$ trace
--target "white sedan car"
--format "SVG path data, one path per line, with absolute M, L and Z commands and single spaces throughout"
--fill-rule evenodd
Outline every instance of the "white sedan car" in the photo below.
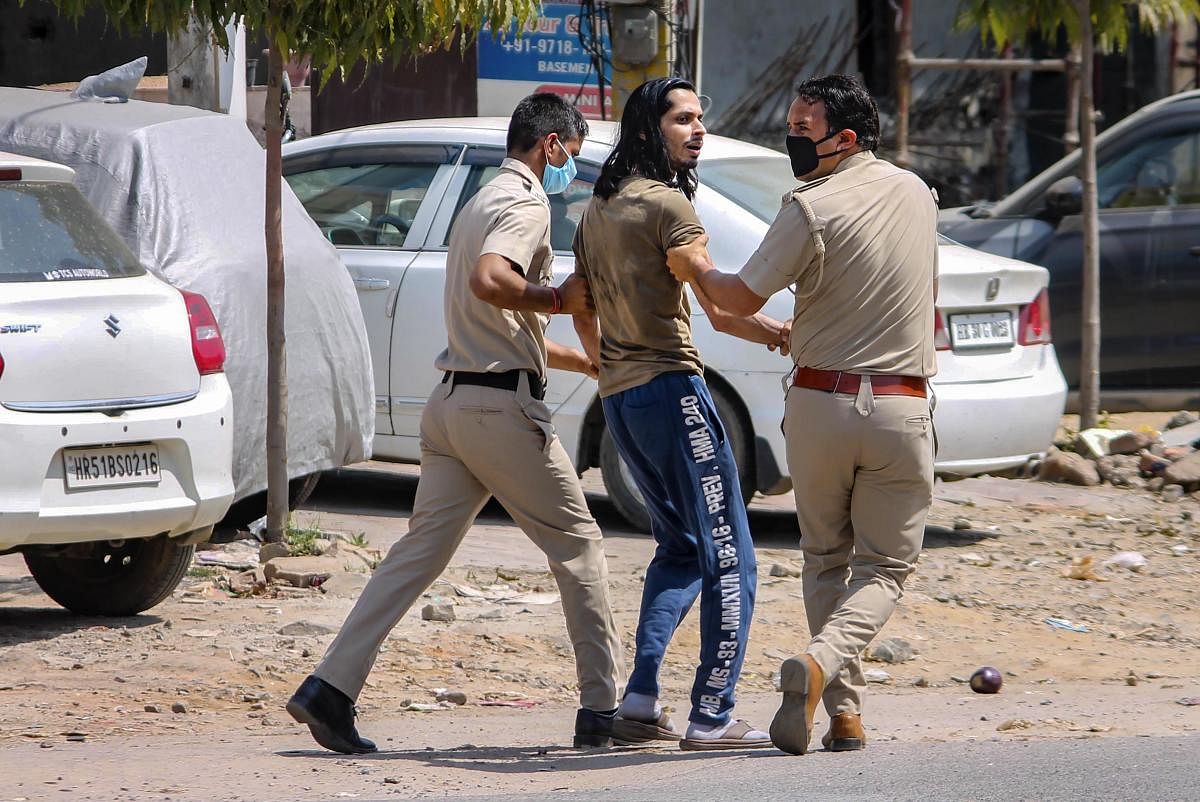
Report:
M 391 123 L 326 134 L 285 146 L 283 172 L 308 212 L 337 247 L 357 286 L 368 329 L 376 384 L 376 458 L 414 462 L 419 459 L 418 426 L 427 395 L 440 378 L 432 363 L 445 344 L 442 298 L 448 234 L 457 211 L 497 171 L 504 154 L 507 118 L 470 118 Z M 933 383 L 937 399 L 935 418 L 940 447 L 936 470 L 948 474 L 974 474 L 1015 468 L 1040 455 L 1050 444 L 1065 402 L 1066 386 L 1050 340 L 1046 269 L 986 254 L 944 241 L 940 255 L 939 374 Z M 744 495 L 784 493 L 790 489 L 782 433 L 783 381 L 791 362 L 764 348 L 715 332 L 694 302 L 693 334 L 707 366 L 707 379 L 728 430 L 741 471 Z M 709 134 L 700 161 L 696 209 L 711 236 L 710 251 L 718 266 L 734 272 L 750 257 L 794 182 L 787 156 L 761 147 Z M 633 524 L 645 527 L 647 519 L 629 475 L 606 434 L 595 382 L 578 374 L 550 371 L 547 398 L 559 436 L 581 471 L 598 466 L 614 504 Z M 578 159 L 579 175 L 564 194 L 551 197 L 555 273 L 560 281 L 573 271 L 572 237 L 616 130 L 613 123 L 595 123 Z M 785 291 L 768 300 L 764 312 L 782 320 L 792 314 L 792 296 Z M 577 342 L 569 318 L 554 318 L 548 336 L 562 342 Z
M 0 152 L 0 554 L 19 550 L 40 587 L 64 607 L 86 614 L 130 615 L 152 607 L 170 595 L 190 566 L 194 544 L 207 539 L 232 502 L 232 398 L 223 370 L 225 351 L 215 318 L 203 296 L 180 291 L 149 274 L 73 185 L 73 171 L 64 166 Z

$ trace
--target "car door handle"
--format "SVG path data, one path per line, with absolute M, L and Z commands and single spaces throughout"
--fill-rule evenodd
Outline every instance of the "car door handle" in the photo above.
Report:
M 1194 257 L 1200 257 L 1200 245 L 1196 245 L 1198 246 L 1193 246 L 1189 248 L 1189 254 Z
M 386 279 L 374 278 L 354 277 L 353 282 L 357 289 L 364 291 L 378 291 L 387 290 L 390 286 L 390 281 Z

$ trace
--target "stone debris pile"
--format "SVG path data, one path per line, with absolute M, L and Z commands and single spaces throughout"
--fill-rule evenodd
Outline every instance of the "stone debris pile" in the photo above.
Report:
M 1127 431 L 1098 428 L 1082 431 L 1069 440 L 1057 443 L 1037 468 L 1037 478 L 1042 481 L 1094 486 L 1104 483 L 1114 486 L 1159 493 L 1164 502 L 1178 502 L 1189 496 L 1200 499 L 1200 416 L 1193 412 L 1179 412 L 1164 424 L 1162 431 Z

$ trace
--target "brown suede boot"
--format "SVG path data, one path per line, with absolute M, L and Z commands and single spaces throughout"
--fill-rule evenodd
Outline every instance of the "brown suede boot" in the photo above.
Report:
M 810 655 L 803 654 L 784 661 L 781 670 L 781 689 L 783 693 L 783 701 L 772 722 L 770 732 L 773 743 L 783 751 L 798 755 L 805 754 L 808 749 L 815 711 L 825 686 L 825 677 L 820 667 Z
M 822 744 L 827 750 L 832 752 L 855 751 L 864 749 L 866 740 L 860 714 L 842 713 L 834 716 L 831 720 L 829 729 L 822 739 Z

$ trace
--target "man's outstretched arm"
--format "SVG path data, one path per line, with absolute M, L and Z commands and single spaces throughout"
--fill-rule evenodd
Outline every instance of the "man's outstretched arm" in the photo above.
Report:
M 547 364 L 549 368 L 572 371 L 582 373 L 592 378 L 598 378 L 598 364 L 586 354 L 577 349 L 546 339 L 545 343 L 547 352 Z
M 738 315 L 730 313 L 714 302 L 699 282 L 693 282 L 691 286 L 696 297 L 700 303 L 715 330 L 752 342 L 764 344 L 772 351 L 779 349 L 786 355 L 789 351 L 791 325 L 777 320 L 759 312 L 747 315 Z
M 707 250 L 708 235 L 703 235 L 686 244 L 670 248 L 667 253 L 668 267 L 678 280 L 690 283 L 708 297 L 709 301 L 728 314 L 745 318 L 758 312 L 768 300 L 750 289 L 739 276 L 719 271 L 712 262 Z M 697 292 L 698 300 L 701 293 Z

